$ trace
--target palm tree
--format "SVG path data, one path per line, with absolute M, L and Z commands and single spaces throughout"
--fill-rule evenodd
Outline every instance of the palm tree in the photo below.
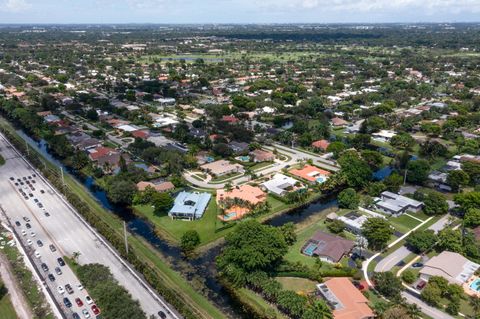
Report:
M 475 296 L 470 296 L 469 303 L 470 307 L 471 306 L 475 316 L 476 318 L 480 313 L 480 298 Z
M 81 253 L 77 251 L 75 251 L 74 253 L 73 251 L 72 258 L 76 264 L 77 262 L 78 264 L 78 258 L 80 257 Z
M 406 309 L 408 314 L 412 319 L 416 319 L 421 318 L 422 313 L 421 309 L 416 305 L 418 304 L 413 304 L 405 303 L 404 306 Z

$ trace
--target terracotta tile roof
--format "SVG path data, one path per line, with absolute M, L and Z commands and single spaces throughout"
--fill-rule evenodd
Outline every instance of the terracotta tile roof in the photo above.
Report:
M 335 319 L 360 319 L 373 318 L 374 314 L 368 305 L 368 300 L 352 283 L 348 278 L 342 277 L 333 278 L 325 282 L 325 284 L 341 303 L 343 307 L 339 309 L 333 310 L 333 315 Z
M 255 205 L 262 202 L 266 201 L 266 193 L 262 191 L 259 187 L 256 187 L 248 185 L 242 185 L 228 192 L 224 190 L 218 190 L 216 197 L 217 202 L 228 198 L 235 199 L 235 198 L 240 199 Z
M 318 140 L 312 143 L 311 145 L 312 147 L 324 150 L 326 150 L 330 143 L 326 140 L 322 139 L 324 140 Z
M 149 134 L 149 132 L 140 130 L 136 130 L 138 131 L 131 132 L 132 136 L 139 138 L 144 139 L 148 138 Z
M 290 170 L 290 173 L 296 176 L 298 176 L 306 180 L 313 182 L 315 182 L 319 175 L 327 176 L 331 175 L 331 173 L 325 170 L 323 170 L 314 166 L 310 165 L 306 165 L 301 169 L 294 169 Z
M 95 161 L 103 157 L 117 153 L 117 151 L 111 148 L 107 147 L 98 147 L 94 149 L 89 153 L 89 157 L 94 161 Z

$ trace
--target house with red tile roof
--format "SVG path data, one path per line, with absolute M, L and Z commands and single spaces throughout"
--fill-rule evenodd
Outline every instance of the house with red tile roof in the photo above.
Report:
M 323 183 L 331 174 L 330 172 L 311 165 L 305 165 L 303 168 L 290 170 L 289 173 L 296 176 L 313 183 L 317 182 L 318 183 Z
M 311 145 L 314 149 L 317 149 L 322 151 L 326 151 L 327 148 L 330 144 L 327 140 L 323 139 L 322 140 L 318 140 L 313 142 Z
M 332 125 L 336 127 L 340 127 L 345 126 L 349 123 L 348 122 L 338 117 L 334 117 L 336 118 L 332 118 L 331 121 Z
M 89 150 L 89 155 L 88 153 L 89 158 L 93 161 L 97 161 L 101 158 L 110 155 L 116 154 L 119 152 L 114 149 L 108 147 L 104 147 L 102 146 L 100 147 L 99 147 Z
M 373 319 L 375 316 L 373 311 L 369 306 L 369 301 L 353 284 L 348 277 L 337 277 L 328 280 L 323 283 L 317 285 L 317 290 L 320 296 L 324 298 L 329 306 L 332 308 L 333 318 L 336 319 Z
M 144 191 L 147 187 L 151 187 L 157 191 L 158 192 L 165 192 L 173 190 L 176 187 L 169 181 L 162 182 L 158 183 L 155 183 L 143 181 L 140 182 L 136 184 L 138 190 L 140 191 Z
M 245 184 L 246 185 L 238 186 L 231 191 L 221 190 L 217 190 L 216 199 L 218 206 L 222 207 L 224 211 L 223 215 L 219 215 L 218 218 L 223 221 L 239 220 L 252 211 L 252 207 L 259 205 L 267 200 L 267 194 L 258 187 L 252 186 Z
M 227 122 L 233 124 L 237 123 L 239 121 L 236 117 L 232 116 L 223 116 L 221 120 L 225 122 Z
M 139 130 L 131 132 L 132 136 L 138 138 L 144 139 L 144 140 L 148 138 L 149 136 L 149 132 L 144 130 Z

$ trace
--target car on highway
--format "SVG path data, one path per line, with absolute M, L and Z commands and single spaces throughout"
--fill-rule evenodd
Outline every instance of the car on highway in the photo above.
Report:
M 68 308 L 72 307 L 72 303 L 70 301 L 66 296 L 63 300 L 64 305 Z
M 21 226 L 21 223 L 19 221 L 15 221 L 15 225 L 17 226 Z
M 43 242 L 41 240 L 37 240 L 37 242 L 36 242 L 39 247 L 43 247 Z
M 72 318 L 75 319 L 80 319 L 80 317 L 75 311 L 72 315 Z
M 58 286 L 57 290 L 59 294 L 64 294 L 65 292 L 64 288 L 62 286 Z
M 65 264 L 64 260 L 60 257 L 56 259 L 58 260 L 57 261 L 60 266 L 65 266 Z
M 158 316 L 162 319 L 166 319 L 167 318 L 166 314 L 162 311 L 158 311 Z
M 85 309 L 83 309 L 82 312 L 85 318 L 90 318 L 90 316 L 89 312 Z
M 95 315 L 99 315 L 100 313 L 100 311 L 98 307 L 94 304 L 94 305 L 91 306 L 92 311 L 94 314 Z
M 51 251 L 51 252 L 55 252 L 56 250 L 55 246 L 52 244 L 51 245 L 50 243 L 49 248 Z
M 72 294 L 74 293 L 73 289 L 70 284 L 66 284 L 65 286 L 65 290 L 66 290 L 68 294 Z
M 78 307 L 82 307 L 83 305 L 83 303 L 81 299 L 80 298 L 76 298 L 75 301 Z
M 27 229 L 30 229 L 31 228 L 31 224 L 30 223 L 26 223 L 25 225 Z
M 40 258 L 41 256 L 40 252 L 36 251 L 35 252 L 34 254 L 36 258 Z
M 87 304 L 89 304 L 89 305 L 93 304 L 93 300 L 92 299 L 88 294 L 85 298 Z
M 51 282 L 55 281 L 55 276 L 52 274 L 48 274 L 48 278 Z
M 41 267 L 43 270 L 43 271 L 47 272 L 49 270 L 48 266 L 44 263 L 43 264 L 42 262 Z
M 62 272 L 60 268 L 59 267 L 55 267 L 55 271 L 57 275 L 62 275 Z
M 33 242 L 29 239 L 27 239 L 27 245 L 29 245 L 29 246 L 33 244 Z

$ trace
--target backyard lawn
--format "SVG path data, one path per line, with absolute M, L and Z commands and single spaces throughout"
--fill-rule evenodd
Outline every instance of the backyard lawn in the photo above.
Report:
M 202 218 L 192 221 L 176 219 L 171 219 L 167 214 L 159 215 L 154 214 L 152 207 L 147 205 L 143 206 L 134 206 L 135 210 L 144 216 L 165 234 L 167 238 L 176 242 L 180 241 L 182 235 L 189 230 L 195 230 L 199 233 L 201 241 L 201 245 L 208 243 L 226 235 L 229 232 L 235 228 L 232 227 L 222 230 L 225 225 L 217 217 L 217 205 L 214 198 L 212 198 Z
M 306 295 L 311 293 L 315 291 L 316 289 L 317 282 L 313 281 L 309 279 L 293 277 L 277 277 L 276 280 L 281 284 L 283 289 L 286 290 L 291 290 L 301 294 L 305 294 Z
M 409 231 L 416 226 L 421 223 L 421 222 L 409 216 L 405 215 L 402 215 L 398 217 L 392 217 L 388 218 L 388 219 L 392 225 L 393 226 L 394 226 L 396 230 L 402 233 L 405 233 Z M 416 215 L 412 214 L 412 216 L 419 218 Z

